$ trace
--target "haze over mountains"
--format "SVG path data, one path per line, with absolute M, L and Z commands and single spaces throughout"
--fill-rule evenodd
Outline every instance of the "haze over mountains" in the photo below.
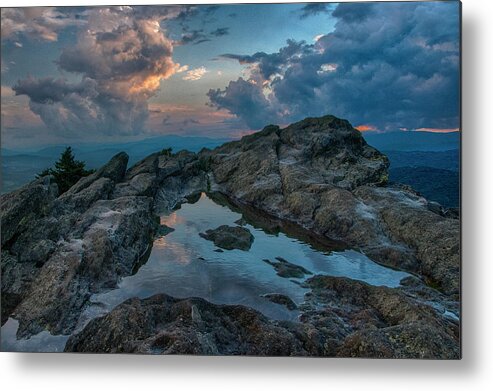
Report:
M 460 203 L 460 132 L 444 133 L 420 132 L 395 132 L 391 133 L 373 134 L 369 133 L 363 134 L 367 142 L 386 154 L 390 161 L 389 177 L 390 181 L 409 185 L 428 199 L 437 202 L 446 207 L 453 208 L 458 207 Z
M 459 132 L 448 133 L 412 132 L 367 133 L 363 134 L 368 143 L 386 154 L 391 161 L 390 176 L 391 181 L 408 184 L 427 197 L 448 207 L 457 207 L 459 203 L 459 160 L 460 136 Z M 203 148 L 214 148 L 230 140 L 201 137 L 186 137 L 174 135 L 167 135 L 138 141 L 110 144 L 100 144 L 90 143 L 72 146 L 77 159 L 85 161 L 88 168 L 98 168 L 120 151 L 126 151 L 130 157 L 129 166 L 152 153 L 170 147 L 175 151 L 185 149 L 196 153 Z M 67 145 L 53 145 L 37 150 L 24 150 L 2 149 L 2 193 L 9 192 L 31 181 L 37 173 L 53 165 Z
M 78 145 L 71 145 L 77 160 L 85 161 L 87 168 L 98 168 L 120 151 L 125 151 L 129 156 L 129 166 L 130 166 L 152 153 L 171 147 L 175 152 L 184 149 L 197 153 L 201 148 L 213 148 L 230 140 L 226 139 L 214 139 L 203 137 L 185 137 L 174 135 L 167 135 L 133 142 L 106 144 L 89 143 Z M 54 145 L 35 150 L 24 150 L 2 149 L 2 193 L 9 192 L 33 180 L 36 174 L 53 165 L 68 144 Z

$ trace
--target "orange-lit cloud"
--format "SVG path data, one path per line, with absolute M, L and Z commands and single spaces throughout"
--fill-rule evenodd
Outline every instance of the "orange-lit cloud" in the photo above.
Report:
M 360 132 L 371 131 L 375 131 L 378 129 L 374 126 L 370 125 L 360 125 L 354 128 L 360 131 Z
M 458 132 L 459 130 L 459 128 L 451 129 L 446 129 L 428 128 L 418 128 L 420 129 L 416 129 L 416 131 L 423 132 L 443 133 L 447 133 Z

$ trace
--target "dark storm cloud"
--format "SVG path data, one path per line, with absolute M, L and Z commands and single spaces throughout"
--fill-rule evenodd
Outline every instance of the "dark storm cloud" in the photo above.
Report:
M 321 3 L 308 3 L 310 4 L 306 4 L 301 10 L 301 14 L 299 18 L 304 19 L 310 16 L 316 15 L 322 13 L 329 13 L 330 11 L 330 6 L 329 4 Z
M 13 87 L 13 91 L 18 95 L 25 95 L 29 96 L 32 102 L 42 104 L 46 103 L 61 102 L 68 94 L 79 94 L 86 90 L 88 86 L 83 83 L 74 84 L 70 84 L 64 79 L 45 78 L 37 79 L 31 77 L 20 81 Z
M 263 94 L 261 88 L 253 81 L 247 81 L 240 77 L 237 81 L 230 81 L 229 85 L 224 90 L 216 89 L 211 89 L 207 94 L 210 100 L 212 106 L 226 109 L 244 120 L 244 121 L 251 129 L 257 129 L 265 125 L 272 118 L 277 118 L 276 114 L 272 112 L 273 109 L 270 103 Z
M 59 32 L 70 26 L 81 26 L 86 23 L 82 16 L 83 12 L 76 8 L 35 7 L 27 7 L 23 8 L 1 8 L 1 33 L 2 39 L 15 39 L 20 35 L 24 35 L 34 39 L 49 41 L 57 41 Z
M 340 19 L 344 22 L 349 23 L 359 22 L 364 20 L 372 14 L 374 4 L 370 3 L 367 4 L 363 7 L 356 3 L 342 3 L 332 12 L 332 16 Z
M 215 38 L 227 35 L 229 34 L 229 27 L 218 28 L 208 33 L 205 32 L 204 29 L 198 29 L 190 30 L 185 25 L 183 28 L 184 33 L 182 34 L 181 39 L 176 42 L 177 45 L 183 45 L 192 44 L 196 45 L 204 42 L 208 42 Z
M 457 128 L 459 120 L 459 23 L 457 2 L 425 3 L 365 3 L 339 4 L 332 14 L 337 20 L 334 31 L 319 38 L 314 45 L 290 43 L 275 54 L 257 53 L 250 56 L 228 54 L 223 57 L 235 59 L 250 66 L 251 80 L 238 80 L 241 84 L 250 83 L 249 88 L 232 90 L 232 82 L 224 90 L 208 95 L 212 106 L 228 110 L 242 119 L 253 129 L 270 122 L 285 123 L 305 117 L 330 113 L 347 118 L 356 125 L 371 124 L 382 130 L 402 128 Z M 249 109 L 245 111 L 237 105 L 244 104 L 239 93 L 244 93 Z M 261 125 L 259 117 L 265 119 Z M 253 114 L 257 109 L 261 114 Z M 257 120 L 251 120 L 252 114 Z
M 189 31 L 183 34 L 182 34 L 181 38 L 177 43 L 178 45 L 197 44 L 205 42 L 210 41 L 210 38 L 208 38 L 208 35 L 204 33 L 204 31 L 200 29 L 201 30 L 195 30 Z
M 205 7 L 204 12 L 205 15 L 208 16 L 214 14 L 218 9 L 219 11 L 220 6 L 218 5 L 211 5 L 213 6 L 209 6 Z
M 312 45 L 308 45 L 303 41 L 298 42 L 293 40 L 287 40 L 287 46 L 280 49 L 278 53 L 268 54 L 264 52 L 258 52 L 252 55 L 245 55 L 225 54 L 220 57 L 236 60 L 242 64 L 255 64 L 256 66 L 255 72 L 258 72 L 263 79 L 268 79 L 272 76 L 281 72 L 283 68 L 284 68 L 295 62 L 304 55 L 308 54 L 311 51 Z
M 212 31 L 210 34 L 214 36 L 218 37 L 226 35 L 230 34 L 229 33 L 229 27 L 223 27 L 221 28 L 217 28 L 217 29 Z
M 25 95 L 29 97 L 31 110 L 40 116 L 47 126 L 54 131 L 64 135 L 72 134 L 79 135 L 88 132 L 110 134 L 135 134 L 145 130 L 145 123 L 148 117 L 148 101 L 159 89 L 160 81 L 173 75 L 180 66 L 172 61 L 173 43 L 164 34 L 160 26 L 160 21 L 178 16 L 182 11 L 176 7 L 162 7 L 153 11 L 144 7 L 110 7 L 106 8 L 93 8 L 86 12 L 87 28 L 79 32 L 77 43 L 70 47 L 64 48 L 57 63 L 61 71 L 81 75 L 81 83 L 70 83 L 62 79 L 36 79 L 30 78 L 19 81 L 13 88 L 17 95 Z

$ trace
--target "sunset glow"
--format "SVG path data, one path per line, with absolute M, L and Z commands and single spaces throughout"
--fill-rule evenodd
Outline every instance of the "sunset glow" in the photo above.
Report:
M 360 125 L 354 128 L 358 130 L 361 132 L 372 131 L 376 131 L 377 129 L 377 128 L 371 125 Z
M 361 132 L 384 132 L 405 129 L 443 133 L 458 131 L 458 83 L 458 23 L 442 24 L 443 17 L 458 21 L 458 6 L 452 2 L 400 3 L 387 4 L 276 4 L 171 5 L 113 7 L 59 7 L 1 8 L 2 142 L 4 147 L 13 148 L 79 142 L 117 142 L 128 138 L 141 139 L 162 135 L 199 136 L 234 139 L 258 131 L 270 123 L 283 127 L 306 118 L 331 114 L 346 119 Z M 375 44 L 359 46 L 355 55 L 354 43 L 361 41 L 362 36 Z M 399 60 L 389 54 L 389 48 L 402 48 Z M 414 20 L 424 21 L 416 27 Z M 437 25 L 437 31 L 426 28 Z M 375 24 L 383 27 L 375 31 Z
M 453 129 L 445 129 L 427 128 L 418 128 L 420 129 L 416 129 L 416 131 L 420 132 L 424 132 L 441 133 L 448 133 L 457 132 L 461 129 L 457 128 Z

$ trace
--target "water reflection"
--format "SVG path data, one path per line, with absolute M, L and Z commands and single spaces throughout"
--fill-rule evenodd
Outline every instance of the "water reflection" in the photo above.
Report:
M 287 295 L 297 304 L 302 303 L 306 289 L 295 283 L 304 279 L 287 279 L 279 277 L 273 267 L 261 260 L 281 257 L 314 273 L 349 277 L 377 285 L 397 286 L 406 273 L 395 271 L 376 264 L 364 255 L 352 250 L 332 252 L 318 250 L 303 241 L 288 236 L 282 232 L 268 233 L 247 223 L 243 225 L 256 237 L 249 251 L 233 250 L 217 252 L 218 248 L 211 242 L 200 237 L 199 233 L 225 224 L 234 225 L 242 218 L 242 214 L 214 201 L 203 193 L 195 204 L 185 204 L 179 209 L 161 218 L 161 222 L 174 229 L 170 234 L 156 240 L 148 260 L 135 275 L 123 279 L 116 290 L 93 296 L 92 300 L 109 309 L 118 304 L 125 299 L 136 296 L 143 298 L 156 293 L 164 293 L 177 297 L 201 297 L 217 304 L 243 304 L 255 308 L 271 318 L 296 320 L 298 313 L 271 302 L 260 296 L 267 293 L 279 293 Z
M 260 296 L 269 293 L 280 293 L 288 296 L 297 304 L 302 303 L 306 289 L 298 284 L 305 279 L 288 279 L 278 276 L 273 267 L 262 260 L 281 257 L 294 264 L 301 266 L 315 274 L 323 274 L 348 277 L 376 285 L 398 286 L 400 280 L 409 274 L 386 268 L 375 263 L 362 254 L 355 251 L 327 251 L 317 243 L 315 247 L 292 236 L 288 236 L 277 227 L 270 225 L 266 218 L 259 226 L 252 226 L 256 223 L 225 203 L 217 203 L 203 193 L 194 204 L 183 204 L 180 209 L 161 217 L 161 223 L 175 229 L 165 236 L 156 239 L 147 261 L 132 275 L 122 279 L 117 289 L 91 296 L 91 304 L 80 317 L 76 332 L 80 330 L 92 319 L 106 313 L 126 299 L 133 297 L 145 298 L 158 293 L 164 293 L 177 297 L 200 297 L 217 304 L 240 304 L 252 307 L 274 319 L 296 320 L 299 314 L 296 310 L 291 311 Z M 11 318 L 2 328 L 2 349 L 22 351 L 61 351 L 68 337 L 51 335 L 45 331 L 26 340 L 15 340 L 18 322 Z M 219 252 L 213 243 L 200 237 L 200 233 L 224 224 L 233 225 L 243 217 L 244 226 L 254 235 L 254 241 L 249 251 L 234 250 Z

